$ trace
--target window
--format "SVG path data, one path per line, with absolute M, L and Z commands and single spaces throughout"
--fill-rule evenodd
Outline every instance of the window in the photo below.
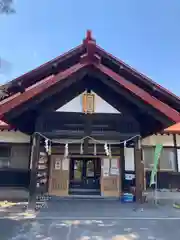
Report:
M 0 168 L 9 167 L 10 163 L 11 151 L 11 147 L 9 146 L 0 146 Z
M 143 151 L 143 155 L 144 165 L 145 169 L 152 169 L 153 160 L 154 154 L 154 149 L 153 147 L 149 147 L 145 148 L 144 146 Z
M 175 153 L 173 148 L 163 148 L 160 158 L 160 170 L 167 170 L 176 171 L 175 157 Z
M 175 157 L 174 148 L 170 148 L 164 147 L 161 154 L 159 163 L 160 165 L 160 170 L 163 171 L 176 171 Z M 154 152 L 155 148 L 153 147 L 144 147 L 143 150 L 143 157 L 144 161 L 145 169 L 152 169 L 154 160 Z

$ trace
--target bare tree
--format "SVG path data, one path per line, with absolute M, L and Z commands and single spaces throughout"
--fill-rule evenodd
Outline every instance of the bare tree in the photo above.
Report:
M 13 0 L 0 0 L 0 14 L 11 14 L 15 12 L 14 8 L 13 7 Z
M 15 12 L 14 8 L 13 7 L 14 0 L 0 0 L 0 15 L 3 14 L 11 14 Z M 10 70 L 10 63 L 5 60 L 1 58 L 1 55 L 0 58 L 0 75 L 4 75 L 8 73 Z M 2 89 L 1 91 L 0 89 L 0 99 L 1 97 Z

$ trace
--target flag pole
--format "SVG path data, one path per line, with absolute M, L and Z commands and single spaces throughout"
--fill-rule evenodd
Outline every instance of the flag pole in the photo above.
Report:
M 157 177 L 157 173 L 156 172 L 155 179 L 155 191 L 154 195 L 155 199 L 154 200 L 156 206 L 158 204 L 157 197 L 157 179 L 158 181 Z
M 154 186 L 154 201 L 156 205 L 157 203 L 157 185 L 158 177 L 157 179 L 158 168 L 160 156 L 162 152 L 163 146 L 162 144 L 157 144 L 155 148 L 154 155 L 154 162 L 153 167 L 151 172 L 150 183 L 150 188 L 153 184 Z

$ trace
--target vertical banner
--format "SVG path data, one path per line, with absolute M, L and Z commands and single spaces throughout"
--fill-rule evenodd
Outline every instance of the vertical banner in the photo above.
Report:
M 155 148 L 154 157 L 153 169 L 152 169 L 150 181 L 150 187 L 154 184 L 156 184 L 156 179 L 155 181 L 157 172 L 159 161 L 159 160 L 163 147 L 163 145 L 161 144 L 157 144 Z

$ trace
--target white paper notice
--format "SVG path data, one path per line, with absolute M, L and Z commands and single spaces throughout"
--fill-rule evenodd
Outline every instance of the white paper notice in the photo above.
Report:
M 119 175 L 119 169 L 117 168 L 111 168 L 110 170 L 110 174 L 113 175 Z
M 118 159 L 111 159 L 111 168 L 116 169 L 118 168 Z
M 69 159 L 68 158 L 64 158 L 62 162 L 62 170 L 69 170 Z
M 110 159 L 109 158 L 105 158 L 104 160 L 103 158 L 103 168 L 108 169 L 109 172 L 110 164 Z
M 55 160 L 55 170 L 60 170 L 61 168 L 61 160 Z
M 103 168 L 103 175 L 104 177 L 108 177 L 109 175 L 109 168 Z
M 135 174 L 125 174 L 125 179 L 128 180 L 133 180 L 135 178 Z

